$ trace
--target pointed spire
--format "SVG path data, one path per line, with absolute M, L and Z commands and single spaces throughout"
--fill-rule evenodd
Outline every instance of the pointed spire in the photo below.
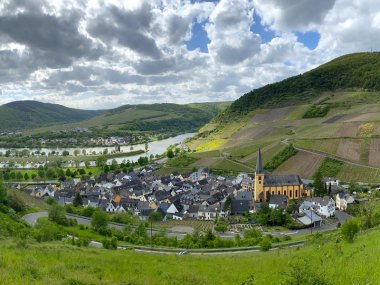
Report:
M 257 159 L 256 170 L 256 174 L 260 174 L 263 173 L 262 160 L 261 153 L 261 149 L 259 146 Z

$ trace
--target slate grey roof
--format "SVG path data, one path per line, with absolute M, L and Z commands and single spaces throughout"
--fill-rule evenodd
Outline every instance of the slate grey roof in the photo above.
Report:
M 298 175 L 282 175 L 266 174 L 264 178 L 264 186 L 286 186 L 299 185 L 304 184 Z
M 261 149 L 259 146 L 257 160 L 256 169 L 256 173 L 259 174 L 263 173 L 262 160 L 261 153 Z
M 236 194 L 235 200 L 242 200 L 251 201 L 253 198 L 252 192 L 250 191 L 238 191 Z
M 286 208 L 288 201 L 288 199 L 286 195 L 281 195 L 281 194 L 279 195 L 271 195 L 270 198 L 269 204 L 273 204 L 279 206 L 277 207 Z
M 232 200 L 231 211 L 231 213 L 235 214 L 239 214 L 244 213 L 249 211 L 251 206 L 251 200 L 234 200 L 236 199 Z

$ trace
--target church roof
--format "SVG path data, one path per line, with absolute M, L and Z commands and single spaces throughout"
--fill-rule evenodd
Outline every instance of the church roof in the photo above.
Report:
M 259 146 L 257 159 L 256 170 L 256 174 L 260 174 L 263 173 L 262 160 L 261 153 L 261 149 Z
M 286 186 L 299 185 L 304 184 L 298 175 L 281 175 L 267 174 L 269 175 L 265 175 L 264 182 L 264 186 Z

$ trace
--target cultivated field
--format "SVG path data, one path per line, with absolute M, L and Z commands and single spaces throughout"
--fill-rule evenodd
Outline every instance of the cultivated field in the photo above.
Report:
M 370 144 L 368 161 L 369 165 L 369 166 L 378 167 L 380 168 L 380 139 L 372 139 Z
M 380 169 L 376 169 L 365 167 L 358 166 L 345 163 L 340 172 L 337 176 L 341 181 L 349 182 L 354 181 L 358 182 L 375 183 L 379 183 L 380 181 Z
M 316 155 L 303 152 L 299 151 L 296 155 L 293 156 L 278 167 L 274 172 L 280 174 L 298 174 L 302 178 L 307 179 L 312 178 L 313 175 L 318 169 L 322 163 L 324 157 Z
M 339 143 L 337 150 L 336 155 L 345 159 L 355 162 L 359 162 L 360 158 L 360 155 L 362 140 L 352 140 L 347 139 L 345 140 L 340 140 Z
M 362 124 L 355 122 L 351 122 L 349 123 L 344 123 L 336 134 L 340 137 L 356 137 L 357 134 L 360 126 Z

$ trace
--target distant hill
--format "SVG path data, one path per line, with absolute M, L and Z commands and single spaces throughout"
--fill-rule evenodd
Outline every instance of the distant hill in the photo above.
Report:
M 380 91 L 380 53 L 376 52 L 370 53 L 358 53 L 346 55 L 335 59 L 308 72 L 256 89 L 244 95 L 231 104 L 219 117 L 221 121 L 230 119 L 232 117 L 246 114 L 256 108 L 275 107 L 295 105 L 312 100 L 319 96 L 322 92 L 356 88 L 374 91 Z
M 34 133 L 57 130 L 68 129 L 77 127 L 100 128 L 109 128 L 115 130 L 148 131 L 165 132 L 172 131 L 175 133 L 181 132 L 196 131 L 227 107 L 229 103 L 224 102 L 220 103 L 199 103 L 184 105 L 166 103 L 162 104 L 125 105 L 114 109 L 106 110 L 83 110 L 70 108 L 56 104 L 43 103 L 35 101 L 17 101 L 0 106 L 0 130 L 27 130 Z
M 82 110 L 65 107 L 57 104 L 43 103 L 29 100 L 27 101 L 19 101 L 13 102 L 0 106 L 0 129 L 5 130 L 27 129 L 50 125 L 75 122 L 89 119 L 102 113 L 104 111 L 96 111 Z

